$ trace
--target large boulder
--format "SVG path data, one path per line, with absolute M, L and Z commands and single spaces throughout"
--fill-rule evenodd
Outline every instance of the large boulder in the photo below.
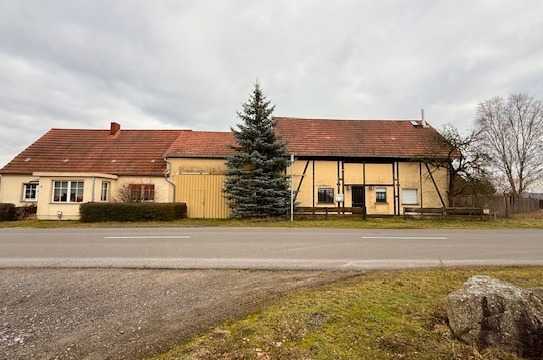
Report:
M 491 346 L 496 346 L 528 358 L 543 359 L 543 289 L 524 289 L 488 276 L 473 276 L 464 284 L 463 288 L 448 295 L 448 303 L 447 310 L 450 328 L 457 338 L 469 344 L 483 348 Z

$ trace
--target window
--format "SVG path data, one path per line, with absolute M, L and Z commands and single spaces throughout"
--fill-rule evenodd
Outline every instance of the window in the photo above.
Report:
M 23 201 L 37 201 L 38 186 L 38 182 L 29 182 L 31 183 L 27 183 L 23 184 Z
M 387 193 L 386 188 L 377 188 L 376 191 L 376 203 L 386 203 L 387 201 L 387 196 L 386 198 Z
M 100 200 L 103 201 L 107 201 L 109 200 L 110 188 L 110 182 L 104 181 L 103 180 L 101 187 L 101 191 Z
M 130 200 L 135 202 L 146 201 L 154 201 L 155 192 L 154 189 L 154 184 L 129 184 L 130 194 Z
M 54 180 L 53 183 L 53 202 L 66 203 L 78 203 L 83 201 L 83 197 L 84 185 L 83 181 L 64 181 Z
M 419 201 L 418 200 L 418 189 L 402 189 L 402 204 L 409 205 L 418 205 Z
M 333 204 L 334 202 L 334 189 L 332 188 L 319 188 L 318 191 L 318 203 L 325 204 Z

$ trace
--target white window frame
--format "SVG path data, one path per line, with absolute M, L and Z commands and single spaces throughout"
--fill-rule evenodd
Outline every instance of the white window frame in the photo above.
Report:
M 102 181 L 100 191 L 100 201 L 103 202 L 107 202 L 110 200 L 111 186 L 111 182 L 109 181 Z M 104 197 L 104 190 L 106 190 L 105 195 L 105 200 Z M 106 189 L 104 189 L 104 186 L 106 186 Z
M 51 202 L 57 204 L 80 204 L 84 202 L 84 180 L 70 180 L 60 179 L 58 180 L 54 180 L 52 181 Z M 58 182 L 66 182 L 67 184 L 67 200 L 65 201 L 55 201 L 55 190 L 56 188 L 54 184 Z M 82 200 L 80 201 L 72 201 L 70 200 L 70 196 L 72 188 L 72 183 L 82 183 Z
M 419 205 L 420 201 L 419 196 L 419 189 L 417 188 L 402 188 L 401 191 L 401 195 L 402 205 Z M 409 191 L 414 191 L 415 193 L 415 202 L 406 202 L 404 194 Z
M 38 196 L 39 186 L 39 182 L 35 181 L 31 181 L 29 182 L 23 183 L 23 187 L 22 200 L 24 202 L 37 202 Z M 28 185 L 32 185 L 36 187 L 35 192 L 35 197 L 33 198 L 28 198 L 26 197 L 27 193 L 27 186 L 30 186 Z

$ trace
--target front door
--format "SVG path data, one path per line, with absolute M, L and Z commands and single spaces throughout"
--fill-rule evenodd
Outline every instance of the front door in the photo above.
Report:
M 365 190 L 364 186 L 352 186 L 352 207 L 363 208 L 365 207 Z

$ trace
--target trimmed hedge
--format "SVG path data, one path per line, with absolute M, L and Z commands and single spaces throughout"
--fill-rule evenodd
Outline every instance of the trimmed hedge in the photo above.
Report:
M 16 219 L 16 216 L 15 205 L 10 203 L 0 203 L 0 221 L 12 221 Z
M 80 219 L 84 222 L 123 221 L 168 221 L 185 218 L 187 214 L 187 208 L 185 203 L 85 203 L 80 206 Z
M 37 212 L 37 206 L 35 205 L 24 205 L 26 206 L 15 207 L 15 219 L 20 220 L 31 218 L 35 217 L 35 216 Z

